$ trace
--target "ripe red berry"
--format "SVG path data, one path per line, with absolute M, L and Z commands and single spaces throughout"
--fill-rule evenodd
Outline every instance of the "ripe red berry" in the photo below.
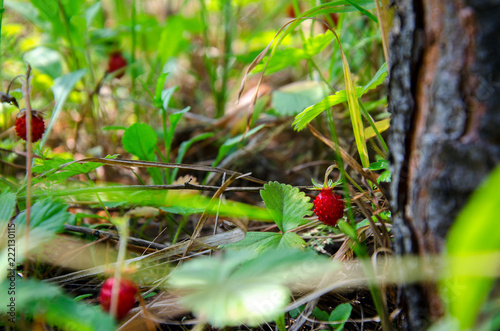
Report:
M 111 73 L 115 71 L 119 70 L 127 66 L 127 61 L 119 51 L 115 51 L 110 54 L 108 61 L 107 73 Z M 124 71 L 123 71 L 117 75 L 116 74 L 116 78 L 120 78 L 124 75 Z
M 31 126 L 32 136 L 32 141 L 35 142 L 41 139 L 45 131 L 45 127 L 43 119 L 40 113 L 36 110 L 32 110 Z M 18 114 L 15 123 L 15 130 L 17 135 L 24 140 L 26 140 L 26 112 L 23 108 Z
M 323 188 L 314 201 L 314 211 L 320 221 L 327 225 L 334 226 L 337 222 L 343 215 L 344 205 L 340 195 L 334 194 L 331 188 Z
M 136 301 L 135 297 L 137 293 L 137 287 L 134 283 L 130 281 L 125 279 L 121 279 L 119 287 L 119 291 L 117 299 L 117 307 L 116 318 L 120 320 L 127 315 L 127 314 L 134 305 Z M 106 280 L 102 286 L 99 299 L 101 306 L 104 310 L 109 312 L 111 308 L 112 294 L 112 287 L 115 282 L 115 278 L 111 277 Z

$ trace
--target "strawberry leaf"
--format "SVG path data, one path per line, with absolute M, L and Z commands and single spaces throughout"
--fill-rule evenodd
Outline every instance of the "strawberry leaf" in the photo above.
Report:
M 136 123 L 127 128 L 123 136 L 122 141 L 123 146 L 126 151 L 138 157 L 143 160 L 154 160 L 154 150 L 156 146 L 157 141 L 157 137 L 155 132 L 152 127 L 145 123 Z
M 313 204 L 309 202 L 309 197 L 306 197 L 304 192 L 300 192 L 297 188 L 276 182 L 271 182 L 268 184 L 264 185 L 264 190 L 260 191 L 266 207 L 280 230 L 283 232 L 290 231 L 307 222 L 303 217 L 312 215 L 312 210 Z
M 288 232 L 284 234 L 269 232 L 247 232 L 245 237 L 243 240 L 223 246 L 224 249 L 249 249 L 254 251 L 258 254 L 270 249 L 291 249 L 303 248 L 306 244 L 304 240 L 298 235 L 292 232 Z
M 230 251 L 214 257 L 201 257 L 188 262 L 177 268 L 170 274 L 168 282 L 171 287 L 183 294 L 181 303 L 193 312 L 195 316 L 203 317 L 208 322 L 216 327 L 244 325 L 254 326 L 277 319 L 289 301 L 289 290 L 286 285 L 301 282 L 316 282 L 328 272 L 336 270 L 339 266 L 323 256 L 317 256 L 313 251 L 285 250 L 269 250 L 264 254 L 257 255 L 251 250 Z

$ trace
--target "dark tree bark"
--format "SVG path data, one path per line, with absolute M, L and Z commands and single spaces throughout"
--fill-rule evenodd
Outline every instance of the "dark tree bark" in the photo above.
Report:
M 389 107 L 393 115 L 389 139 L 392 166 L 391 205 L 394 222 L 395 249 L 398 254 L 417 254 L 424 256 L 441 252 L 448 230 L 470 195 L 492 169 L 500 162 L 500 0 L 396 0 L 396 10 L 391 37 L 390 54 Z M 433 284 L 407 285 L 401 289 L 400 300 L 404 308 L 399 321 L 403 329 L 410 330 L 423 330 L 444 313 L 436 288 Z

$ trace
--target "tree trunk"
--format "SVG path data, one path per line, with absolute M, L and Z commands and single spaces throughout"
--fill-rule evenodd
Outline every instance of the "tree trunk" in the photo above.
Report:
M 391 205 L 394 222 L 395 248 L 397 254 L 417 254 L 424 256 L 441 252 L 447 233 L 455 218 L 467 201 L 468 197 L 500 160 L 500 0 L 396 0 L 396 9 L 391 36 L 390 55 L 389 108 L 392 114 L 391 129 L 389 139 L 392 166 Z M 443 308 L 434 284 L 405 285 L 400 292 L 400 300 L 403 307 L 400 322 L 402 328 L 408 330 L 423 330 L 443 314 Z

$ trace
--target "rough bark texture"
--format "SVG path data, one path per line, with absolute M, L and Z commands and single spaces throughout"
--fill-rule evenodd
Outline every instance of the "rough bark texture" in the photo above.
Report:
M 391 36 L 390 57 L 389 108 L 393 115 L 389 140 L 392 166 L 391 205 L 394 221 L 395 249 L 398 254 L 419 254 L 423 256 L 440 252 L 450 226 L 470 195 L 483 179 L 500 162 L 500 37 L 500 0 L 396 0 L 396 12 Z M 402 289 L 400 299 L 404 306 L 400 324 L 406 330 L 423 330 L 444 312 L 434 284 L 422 284 L 417 286 L 407 286 Z

